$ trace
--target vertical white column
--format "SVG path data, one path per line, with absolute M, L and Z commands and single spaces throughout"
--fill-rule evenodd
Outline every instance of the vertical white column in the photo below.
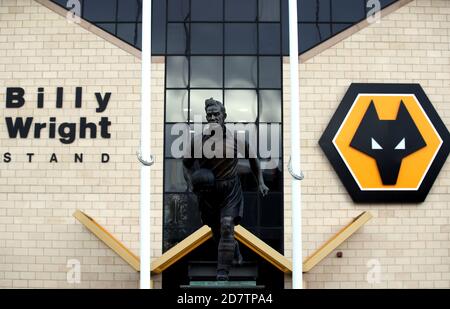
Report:
M 140 154 L 143 160 L 150 160 L 151 156 L 150 149 L 151 123 L 151 14 L 152 0 L 142 0 L 142 57 L 141 112 L 141 129 Z M 140 188 L 140 289 L 150 289 L 150 260 L 151 254 L 150 241 L 150 192 L 151 188 L 150 173 L 150 165 L 141 164 L 140 177 L 141 177 Z
M 292 170 L 295 175 L 300 175 L 300 120 L 299 91 L 298 61 L 299 57 L 298 48 L 298 34 L 297 11 L 297 0 L 289 0 L 289 31 L 290 53 L 290 75 L 291 97 L 291 156 Z M 292 178 L 292 242 L 293 266 L 292 281 L 293 289 L 302 289 L 303 285 L 302 266 L 302 225 L 301 202 L 301 186 L 300 179 Z

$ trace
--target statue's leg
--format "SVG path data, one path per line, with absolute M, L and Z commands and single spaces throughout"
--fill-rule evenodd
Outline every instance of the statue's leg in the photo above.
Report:
M 221 280 L 225 281 L 228 280 L 228 276 L 229 270 L 232 264 L 235 252 L 234 226 L 234 222 L 232 217 L 227 216 L 221 219 L 221 237 L 219 242 L 218 251 L 218 259 L 217 276 L 217 280 Z
M 233 265 L 238 266 L 242 265 L 243 263 L 243 257 L 240 252 L 239 244 L 235 239 L 235 245 L 233 261 Z

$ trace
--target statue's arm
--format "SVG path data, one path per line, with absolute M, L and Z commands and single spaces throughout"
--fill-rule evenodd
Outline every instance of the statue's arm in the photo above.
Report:
M 249 158 L 250 167 L 253 174 L 257 180 L 260 193 L 264 196 L 269 192 L 269 189 L 265 184 L 261 167 L 260 162 L 258 158 Z
M 183 175 L 188 187 L 188 191 L 192 191 L 193 185 L 192 187 L 191 174 L 191 170 L 193 166 L 194 162 L 194 159 L 188 159 L 184 158 L 182 162 L 183 162 Z

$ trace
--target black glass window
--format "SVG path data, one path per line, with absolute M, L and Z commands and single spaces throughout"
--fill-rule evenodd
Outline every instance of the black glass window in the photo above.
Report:
M 277 90 L 259 90 L 259 113 L 260 117 L 259 122 L 265 122 L 269 123 L 274 122 L 274 123 L 281 122 L 281 108 L 280 104 L 281 100 L 281 91 Z
M 281 88 L 281 58 L 272 56 L 265 56 L 263 57 L 259 57 L 259 86 L 263 88 Z
M 191 87 L 202 88 L 221 88 L 222 86 L 223 76 L 222 71 L 223 73 L 223 58 L 218 56 L 191 56 L 190 59 L 190 65 L 191 69 L 190 76 L 190 83 Z
M 188 90 L 182 90 L 176 89 L 178 90 L 166 90 L 166 122 L 186 122 L 188 119 Z
M 226 39 L 225 48 L 227 53 L 253 54 L 257 47 L 260 54 L 277 54 L 277 44 L 269 44 L 282 36 L 282 55 L 288 55 L 288 0 L 152 0 L 152 51 L 154 55 L 177 54 L 187 54 L 189 46 L 185 45 L 186 40 L 193 45 L 192 53 L 203 54 L 214 54 L 223 48 L 223 35 Z M 302 53 L 306 51 L 366 18 L 368 13 L 373 9 L 366 0 L 298 0 L 299 52 Z M 82 7 L 82 17 L 133 46 L 141 50 L 142 0 L 80 0 Z M 194 22 L 224 22 L 233 23 L 238 22 L 251 24 L 238 27 L 226 25 L 226 29 L 219 29 L 212 24 L 205 25 L 206 29 L 200 25 L 192 27 L 188 25 L 183 32 L 182 25 L 167 25 L 167 21 L 173 23 Z M 384 8 L 399 0 L 380 0 L 381 7 Z M 51 0 L 67 9 L 68 0 Z M 281 30 L 279 34 L 276 28 L 279 25 L 265 25 L 261 23 L 277 23 L 281 21 Z M 254 24 L 260 23 L 255 35 Z M 170 41 L 166 44 L 166 37 Z M 193 38 L 191 42 L 191 30 Z M 166 35 L 166 30 L 170 32 Z
M 257 94 L 255 90 L 225 90 L 225 103 L 227 111 L 227 122 L 231 122 L 233 123 L 238 122 L 253 123 L 256 121 L 258 109 L 257 106 Z
M 281 54 L 281 36 L 280 25 L 273 23 L 261 23 L 259 26 L 259 54 Z
M 164 191 L 165 197 L 164 212 L 172 214 L 175 202 L 195 204 L 195 196 L 187 192 L 184 180 L 171 179 L 183 177 L 180 162 L 171 155 L 171 143 L 180 138 L 177 131 L 174 137 L 171 132 L 179 122 L 188 125 L 192 131 L 195 121 L 206 122 L 204 101 L 209 98 L 214 98 L 224 103 L 227 113 L 226 123 L 230 126 L 236 124 L 235 132 L 245 138 L 256 147 L 271 141 L 271 134 L 275 134 L 279 142 L 274 141 L 274 148 L 282 146 L 282 83 L 281 1 L 263 0 L 189 0 L 179 7 L 169 1 L 169 8 L 167 26 L 167 38 L 165 118 L 165 168 Z M 281 147 L 272 159 L 270 154 L 271 146 L 265 151 L 255 151 L 260 157 L 263 170 L 263 176 L 271 190 L 271 201 L 275 203 L 269 207 L 263 207 L 264 199 L 258 192 L 256 182 L 247 159 L 240 159 L 238 168 L 245 199 L 243 226 L 262 237 L 264 231 L 264 239 L 270 242 L 278 251 L 283 252 L 282 222 L 283 204 L 282 199 L 283 185 L 282 156 Z M 168 249 L 190 233 L 192 225 L 176 228 L 164 221 L 164 250 Z M 263 214 L 268 218 L 276 218 L 266 224 Z M 165 220 L 172 220 L 173 215 L 164 215 Z M 176 12 L 171 13 L 171 4 Z M 273 124 L 277 129 L 270 129 Z
M 188 23 L 171 23 L 173 24 L 168 24 L 167 29 L 167 34 L 168 38 L 167 45 L 167 54 L 189 54 L 189 45 L 190 27 Z
M 122 24 L 117 24 L 117 35 L 119 38 L 132 45 L 138 45 L 138 42 L 141 40 L 140 35 L 140 28 L 138 24 L 136 23 L 120 23 Z
M 191 23 L 191 54 L 222 54 L 223 50 L 223 29 L 222 31 L 223 25 L 222 24 L 210 23 Z
M 219 21 L 223 19 L 223 0 L 191 0 L 191 21 Z
M 280 21 L 280 0 L 259 0 L 258 15 L 260 23 L 261 22 L 276 22 Z
M 117 21 L 120 22 L 141 22 L 142 20 L 142 0 L 118 0 Z
M 96 22 L 116 22 L 117 4 L 116 0 L 110 1 L 112 0 L 84 0 L 84 18 L 89 21 Z
M 189 5 L 189 1 L 183 0 L 167 0 L 168 4 L 168 14 L 167 14 L 169 23 L 170 22 L 177 21 L 185 21 L 188 19 L 190 10 Z
M 298 22 L 331 22 L 331 0 L 322 0 L 318 1 L 314 0 L 298 0 L 298 8 L 297 6 L 298 14 Z
M 166 86 L 172 88 L 186 88 L 188 83 L 188 75 L 189 71 L 188 62 L 188 58 L 183 56 L 172 56 L 166 58 Z
M 247 23 L 231 23 L 225 25 L 225 54 L 257 54 L 257 24 Z
M 225 58 L 225 87 L 230 88 L 257 88 L 257 56 L 229 56 Z
M 257 0 L 225 0 L 225 21 L 248 21 L 255 22 L 257 19 Z

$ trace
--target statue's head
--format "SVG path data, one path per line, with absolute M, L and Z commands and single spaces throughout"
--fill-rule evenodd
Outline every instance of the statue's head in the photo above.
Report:
M 215 100 L 212 98 L 205 100 L 205 104 L 206 118 L 209 124 L 210 123 L 216 123 L 222 126 L 224 125 L 226 117 L 227 117 L 226 111 L 224 105 L 219 101 Z

